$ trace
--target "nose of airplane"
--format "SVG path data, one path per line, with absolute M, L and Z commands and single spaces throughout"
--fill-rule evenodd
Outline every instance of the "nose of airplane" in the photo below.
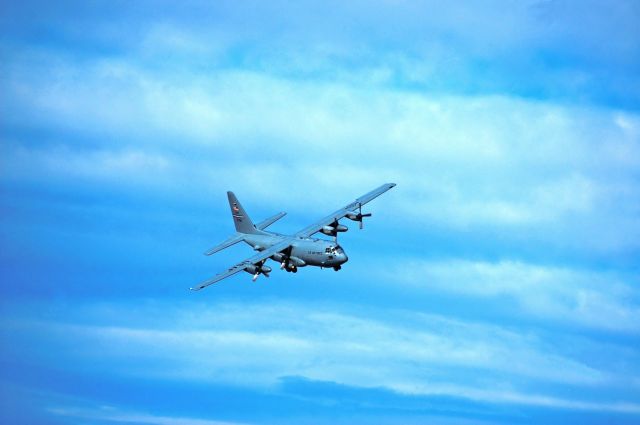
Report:
M 346 263 L 348 261 L 348 257 L 345 252 L 342 252 L 339 256 L 340 265 L 341 264 Z

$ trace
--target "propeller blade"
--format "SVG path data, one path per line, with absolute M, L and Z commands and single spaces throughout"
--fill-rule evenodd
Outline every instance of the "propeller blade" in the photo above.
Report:
M 358 213 L 355 220 L 359 222 L 359 227 L 362 231 L 363 227 L 363 218 L 367 217 L 371 217 L 372 215 L 371 213 L 367 213 L 363 214 L 362 211 L 362 204 L 358 204 Z

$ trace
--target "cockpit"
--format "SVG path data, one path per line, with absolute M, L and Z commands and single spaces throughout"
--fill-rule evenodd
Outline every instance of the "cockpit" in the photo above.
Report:
M 343 249 L 339 245 L 335 246 L 332 245 L 324 249 L 326 254 L 336 255 L 344 253 Z
M 322 262 L 322 266 L 327 267 L 333 267 L 336 271 L 340 269 L 340 265 L 348 261 L 348 257 L 342 248 L 334 242 L 333 244 L 329 244 L 325 245 L 324 256 Z

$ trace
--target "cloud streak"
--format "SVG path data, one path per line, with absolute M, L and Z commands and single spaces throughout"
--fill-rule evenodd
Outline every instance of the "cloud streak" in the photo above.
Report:
M 63 407 L 52 407 L 47 410 L 57 416 L 73 418 L 103 421 L 113 423 L 139 424 L 158 425 L 241 425 L 240 422 L 215 421 L 215 420 L 184 417 L 163 416 L 134 412 L 128 412 L 110 407 L 103 407 L 94 409 L 78 408 L 65 406 Z
M 488 403 L 525 405 L 571 409 L 639 413 L 640 406 L 632 401 L 584 401 L 577 398 L 566 398 L 553 390 L 546 394 L 515 385 L 519 377 L 563 387 L 623 386 L 627 378 L 605 368 L 595 368 L 551 349 L 552 343 L 541 335 L 527 334 L 489 324 L 461 322 L 440 316 L 413 313 L 406 311 L 369 311 L 365 314 L 339 312 L 336 306 L 305 306 L 289 303 L 268 302 L 259 304 L 219 303 L 185 310 L 164 305 L 132 313 L 109 311 L 130 323 L 164 312 L 165 323 L 150 327 L 122 327 L 68 323 L 27 323 L 19 326 L 20 332 L 40 334 L 53 345 L 53 358 L 62 357 L 83 369 L 88 359 L 102 358 L 91 367 L 100 373 L 101 365 L 118 361 L 120 375 L 149 379 L 198 381 L 274 389 L 283 377 L 297 376 L 316 381 L 326 381 L 359 388 L 382 388 L 402 394 L 423 396 L 444 395 Z M 100 308 L 90 307 L 82 316 L 104 321 Z M 384 321 L 374 318 L 385 316 Z
M 627 281 L 613 273 L 596 272 L 559 267 L 530 264 L 514 261 L 485 262 L 464 260 L 426 261 L 417 260 L 397 264 L 386 278 L 401 284 L 406 284 L 423 291 L 440 291 L 452 293 L 462 297 L 497 298 L 505 297 L 517 303 L 521 313 L 531 315 L 541 319 L 574 323 L 589 327 L 636 334 L 640 331 L 640 309 L 638 305 L 639 295 L 630 276 Z
M 196 71 L 175 75 L 170 71 L 153 72 L 141 66 L 107 59 L 70 68 L 66 65 L 51 74 L 38 71 L 52 58 L 32 69 L 18 67 L 6 91 L 17 109 L 5 117 L 5 125 L 21 127 L 35 121 L 57 135 L 36 146 L 26 146 L 19 133 L 7 133 L 3 147 L 4 179 L 35 181 L 52 178 L 62 185 L 78 176 L 123 189 L 139 183 L 149 193 L 184 194 L 184 187 L 210 181 L 221 191 L 231 188 L 263 203 L 308 209 L 346 199 L 380 183 L 380 177 L 399 183 L 396 212 L 416 226 L 448 228 L 457 231 L 491 228 L 503 238 L 517 238 L 591 255 L 624 258 L 638 250 L 640 227 L 633 200 L 639 196 L 636 173 L 640 156 L 640 119 L 636 113 L 527 100 L 510 96 L 482 96 L 464 97 L 391 90 L 370 85 L 359 87 L 338 82 L 300 81 L 238 69 L 220 70 L 211 75 Z M 310 186 L 320 189 L 313 199 L 304 196 Z M 301 203 L 292 203 L 290 199 L 306 199 Z M 281 162 L 295 156 L 294 163 Z M 184 155 L 194 150 L 198 155 Z

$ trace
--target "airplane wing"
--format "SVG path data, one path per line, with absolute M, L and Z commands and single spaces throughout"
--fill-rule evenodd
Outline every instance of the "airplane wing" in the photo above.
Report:
M 350 214 L 355 214 L 356 210 L 360 214 L 359 221 L 361 222 L 363 216 L 360 211 L 361 206 L 369 202 L 397 185 L 394 183 L 387 183 L 363 195 L 344 207 L 338 210 L 318 221 L 306 227 L 295 234 L 296 237 L 309 237 L 323 229 L 324 226 L 330 225 Z
M 290 240 L 286 240 L 276 244 L 241 262 L 235 265 L 224 272 L 220 273 L 212 278 L 202 282 L 196 286 L 189 289 L 196 291 L 199 290 L 244 270 L 251 266 L 255 265 L 277 253 L 282 252 L 292 245 Z

